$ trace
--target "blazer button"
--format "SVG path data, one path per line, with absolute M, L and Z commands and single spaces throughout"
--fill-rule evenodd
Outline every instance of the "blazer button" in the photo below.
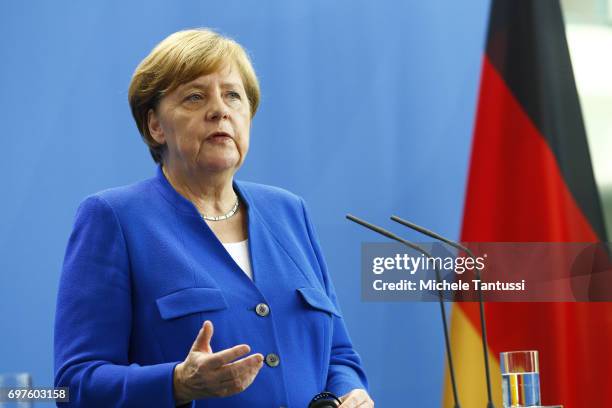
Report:
M 270 353 L 266 356 L 265 360 L 267 365 L 271 367 L 275 367 L 279 365 L 280 364 L 280 360 L 278 355 L 274 353 Z
M 270 309 L 268 305 L 264 303 L 261 303 L 257 305 L 255 309 L 257 315 L 263 317 L 267 316 L 270 312 Z

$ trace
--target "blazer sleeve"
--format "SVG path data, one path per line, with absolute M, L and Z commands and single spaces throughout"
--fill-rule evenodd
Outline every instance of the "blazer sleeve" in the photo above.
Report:
M 145 406 L 174 407 L 173 388 L 173 369 L 178 362 L 146 366 L 130 364 L 128 356 L 132 314 L 131 299 L 130 269 L 126 242 L 119 222 L 113 210 L 101 196 L 91 196 L 82 203 L 77 212 L 75 224 L 67 246 L 59 288 L 57 303 L 54 339 L 55 387 L 70 387 L 70 402 L 58 406 L 81 407 L 140 407 Z
M 359 356 L 353 347 L 346 326 L 342 317 L 333 316 L 333 329 L 331 349 L 328 374 L 326 385 L 326 390 L 331 392 L 338 396 L 344 395 L 350 391 L 357 388 L 368 389 L 367 379 Z M 329 297 L 338 311 L 340 311 L 340 309 L 334 286 L 329 275 L 316 232 L 307 211 L 305 202 L 301 200 L 302 207 L 308 235 L 318 263 L 324 287 Z

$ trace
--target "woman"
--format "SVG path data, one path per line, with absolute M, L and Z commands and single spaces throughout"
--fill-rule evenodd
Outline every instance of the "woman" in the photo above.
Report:
M 55 333 L 56 386 L 69 386 L 72 407 L 168 407 L 186 404 L 205 407 L 306 407 L 313 396 L 325 389 L 341 397 L 341 407 L 373 407 L 360 359 L 352 348 L 312 225 L 301 198 L 277 188 L 233 180 L 248 153 L 250 125 L 259 103 L 259 86 L 248 56 L 237 43 L 206 29 L 181 31 L 166 38 L 143 60 L 133 75 L 128 98 L 139 131 L 159 166 L 156 177 L 127 187 L 108 190 L 89 196 L 80 206 L 67 249 L 58 297 Z

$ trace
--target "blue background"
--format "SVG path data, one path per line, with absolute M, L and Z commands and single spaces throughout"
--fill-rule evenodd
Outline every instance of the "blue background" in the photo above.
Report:
M 361 352 L 371 383 L 371 390 L 378 407 L 404 406 L 429 407 L 440 406 L 444 368 L 443 342 L 437 304 L 365 303 L 360 300 L 360 242 L 378 240 L 373 234 L 343 219 L 347 211 L 402 232 L 386 218 L 393 212 L 456 238 L 459 232 L 489 1 L 354 1 L 304 0 L 196 2 L 145 1 L 31 2 L 3 2 L 0 6 L 0 84 L 2 198 L 0 211 L 0 372 L 29 371 L 38 387 L 53 385 L 52 340 L 55 300 L 63 254 L 78 202 L 89 193 L 153 176 L 154 166 L 132 120 L 127 102 L 127 88 L 134 68 L 156 43 L 176 30 L 207 25 L 236 39 L 250 51 L 262 87 L 262 102 L 251 131 L 251 150 L 238 178 L 284 187 L 304 197 L 309 204 L 356 348 Z

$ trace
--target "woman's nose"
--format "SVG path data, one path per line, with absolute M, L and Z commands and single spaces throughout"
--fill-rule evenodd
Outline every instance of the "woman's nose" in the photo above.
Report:
M 216 120 L 227 119 L 229 116 L 229 112 L 226 105 L 222 99 L 221 95 L 214 95 L 210 100 L 210 105 L 207 111 L 206 116 L 207 120 Z

